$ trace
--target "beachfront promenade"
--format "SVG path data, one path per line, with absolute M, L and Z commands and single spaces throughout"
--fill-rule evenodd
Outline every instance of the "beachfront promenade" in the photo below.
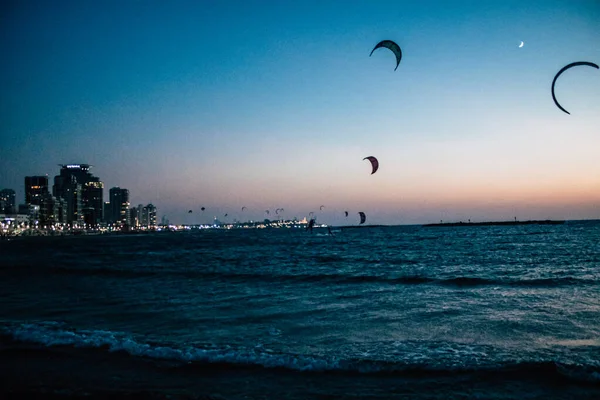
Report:
M 65 225 L 61 225 L 45 227 L 40 227 L 36 224 L 29 225 L 25 223 L 20 224 L 0 222 L 0 237 L 35 236 L 60 236 L 83 235 L 118 234 L 134 234 L 164 232 L 177 232 L 208 229 L 265 229 L 269 228 L 284 229 L 305 229 L 308 222 L 304 219 L 302 220 L 272 220 L 225 223 L 182 225 L 174 225 L 174 224 L 145 227 L 111 226 L 85 227 L 70 227 Z M 327 225 L 318 224 L 317 227 L 326 227 Z

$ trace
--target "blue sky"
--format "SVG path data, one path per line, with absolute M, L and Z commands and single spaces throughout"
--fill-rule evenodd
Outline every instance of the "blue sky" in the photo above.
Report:
M 23 202 L 23 176 L 40 174 L 57 175 L 59 163 L 89 162 L 108 188 L 118 186 L 130 189 L 132 204 L 154 202 L 172 221 L 200 222 L 247 205 L 249 216 L 262 219 L 264 210 L 284 207 L 289 216 L 303 216 L 325 204 L 322 221 L 342 224 L 341 210 L 365 211 L 371 223 L 419 223 L 439 220 L 533 218 L 600 218 L 600 71 L 586 67 L 570 70 L 557 82 L 556 95 L 571 115 L 564 114 L 553 104 L 549 88 L 556 71 L 573 61 L 600 62 L 600 4 L 596 1 L 394 1 L 386 2 L 332 1 L 203 1 L 46 2 L 20 1 L 5 3 L 0 18 L 0 83 L 4 91 L 0 101 L 0 187 L 14 188 Z M 382 48 L 369 57 L 373 45 L 386 38 L 398 42 L 404 54 L 397 71 L 392 53 Z M 380 159 L 381 169 L 373 176 L 364 157 L 372 155 Z M 204 206 L 208 212 L 189 215 L 184 212 Z

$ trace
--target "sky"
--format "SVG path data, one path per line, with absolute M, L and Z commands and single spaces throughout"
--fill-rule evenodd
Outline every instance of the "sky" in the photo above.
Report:
M 189 223 L 207 222 L 228 212 L 230 219 L 264 219 L 266 209 L 284 208 L 284 217 L 301 217 L 315 210 L 319 221 L 334 224 L 358 224 L 358 211 L 366 212 L 368 224 L 414 224 L 443 221 L 480 221 L 517 219 L 600 219 L 600 70 L 584 66 L 570 69 L 556 82 L 556 96 L 571 116 L 556 108 L 550 90 L 553 77 L 564 65 L 577 61 L 600 62 L 600 1 L 483 1 L 224 1 L 4 1 L 0 7 L 0 188 L 16 189 L 18 201 L 24 202 L 24 177 L 30 175 L 58 175 L 60 163 L 88 163 L 105 184 L 105 202 L 110 186 L 129 188 L 132 205 L 152 203 L 172 222 Z M 396 72 L 394 55 L 386 49 L 371 50 L 381 39 L 398 42 L 404 55 Z M 380 168 L 373 176 L 367 155 L 379 158 Z

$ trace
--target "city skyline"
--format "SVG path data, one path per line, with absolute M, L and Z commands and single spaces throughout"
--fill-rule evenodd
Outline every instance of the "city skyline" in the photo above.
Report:
M 11 188 L 0 189 L 0 211 L 3 221 L 10 225 L 10 221 L 18 221 L 18 225 L 36 229 L 41 228 L 50 231 L 67 226 L 73 229 L 85 228 L 95 230 L 109 227 L 119 229 L 144 229 L 157 226 L 157 209 L 152 203 L 132 205 L 129 200 L 129 190 L 125 188 L 113 187 L 108 190 L 106 203 L 104 199 L 104 185 L 100 178 L 91 173 L 92 164 L 58 164 L 60 170 L 51 182 L 49 174 L 24 176 L 24 202 L 17 201 L 16 191 Z
M 554 105 L 550 91 L 553 76 L 565 65 L 578 60 L 600 63 L 600 3 L 584 0 L 575 2 L 545 1 L 487 3 L 427 1 L 345 2 L 278 4 L 259 2 L 105 2 L 101 4 L 61 1 L 54 4 L 12 3 L 0 17 L 0 51 L 10 56 L 0 69 L 5 94 L 0 101 L 2 146 L 0 160 L 0 188 L 15 189 L 18 203 L 23 200 L 22 177 L 47 174 L 61 160 L 91 163 L 107 187 L 123 187 L 131 190 L 131 204 L 152 203 L 174 223 L 205 222 L 245 206 L 251 219 L 264 218 L 265 209 L 285 208 L 286 215 L 302 217 L 324 205 L 318 219 L 338 226 L 347 222 L 342 211 L 366 212 L 368 224 L 414 224 L 444 221 L 535 219 L 600 219 L 600 134 L 600 71 L 588 67 L 566 72 L 556 86 L 557 96 L 572 115 L 566 115 Z M 398 42 L 404 55 L 396 71 L 393 55 L 383 48 L 369 55 L 374 45 L 385 38 Z M 366 156 L 377 156 L 381 168 L 372 176 Z

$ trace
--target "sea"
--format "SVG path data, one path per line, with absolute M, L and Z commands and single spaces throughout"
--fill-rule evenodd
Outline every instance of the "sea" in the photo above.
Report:
M 386 226 L 345 229 L 315 229 L 312 233 L 299 229 L 208 229 L 166 233 L 23 238 L 0 241 L 0 371 L 4 395 L 36 394 L 40 396 L 102 398 L 293 399 L 600 399 L 600 221 L 571 221 L 558 225 L 428 227 L 422 226 Z

